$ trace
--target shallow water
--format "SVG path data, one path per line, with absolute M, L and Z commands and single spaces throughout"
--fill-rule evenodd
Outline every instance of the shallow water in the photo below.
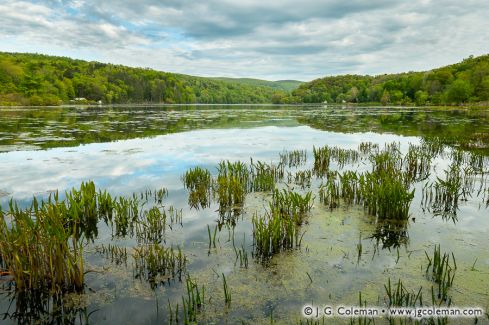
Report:
M 190 209 L 180 176 L 189 168 L 199 166 L 207 168 L 214 174 L 220 160 L 278 162 L 280 152 L 306 148 L 309 161 L 299 169 L 310 169 L 313 161 L 311 148 L 326 145 L 356 150 L 361 142 L 370 141 L 383 147 L 385 143 L 399 142 L 402 153 L 407 151 L 409 143 L 418 144 L 424 139 L 437 137 L 452 147 L 488 154 L 489 115 L 486 111 L 466 110 L 446 111 L 439 109 L 310 107 L 236 106 L 171 107 L 153 107 L 0 109 L 0 204 L 5 207 L 11 198 L 26 207 L 33 197 L 46 198 L 56 190 L 61 194 L 84 181 L 93 180 L 98 188 L 107 189 L 111 194 L 127 196 L 150 189 L 168 188 L 169 194 L 164 203 L 183 210 L 183 223 L 165 234 L 165 246 L 180 246 L 189 258 L 188 272 L 199 285 L 205 285 L 206 295 L 210 299 L 199 317 L 202 323 L 270 323 L 271 316 L 278 323 L 296 323 L 304 319 L 301 311 L 304 304 L 329 305 L 358 305 L 358 292 L 371 305 L 386 306 L 385 285 L 389 277 L 394 281 L 401 279 L 407 288 L 416 292 L 421 285 L 427 293 L 432 284 L 425 276 L 426 250 L 430 255 L 436 243 L 456 256 L 457 268 L 454 285 L 450 292 L 454 306 L 479 306 L 489 311 L 489 237 L 489 211 L 482 195 L 474 194 L 458 208 L 457 221 L 447 220 L 421 209 L 421 184 L 416 185 L 416 195 L 410 207 L 411 219 L 404 225 L 405 233 L 395 233 L 393 242 L 387 241 L 383 226 L 357 206 L 330 211 L 317 200 L 302 229 L 306 232 L 300 249 L 277 254 L 267 266 L 254 262 L 251 256 L 253 240 L 251 218 L 255 210 L 262 214 L 270 195 L 266 193 L 251 193 L 247 195 L 243 214 L 239 217 L 234 230 L 235 246 L 244 246 L 250 254 L 249 268 L 239 268 L 231 240 L 232 230 L 224 225 L 218 233 L 219 242 L 216 249 L 208 249 L 207 224 L 213 229 L 219 217 L 215 203 L 205 210 Z M 134 238 L 112 239 L 111 230 L 101 221 L 98 238 L 85 249 L 87 269 L 95 271 L 87 274 L 85 294 L 70 296 L 66 304 L 75 306 L 76 322 L 132 324 L 159 324 L 168 320 L 168 301 L 175 305 L 185 293 L 184 285 L 176 279 L 152 289 L 148 283 L 134 277 L 131 251 L 137 244 Z M 102 242 L 127 247 L 130 253 L 126 264 L 117 265 L 95 251 Z M 16 323 L 15 307 L 5 285 L 0 304 L 0 313 L 7 313 L 6 323 Z M 441 176 L 450 163 L 445 156 L 435 159 L 436 169 L 430 177 Z M 232 292 L 232 304 L 225 307 L 221 273 L 225 275 Z M 356 170 L 368 169 L 367 162 L 359 162 L 344 168 Z M 357 249 L 360 237 L 364 250 L 358 262 Z M 320 180 L 313 180 L 310 190 L 317 191 Z M 300 193 L 309 190 L 281 183 L 279 187 L 291 186 Z

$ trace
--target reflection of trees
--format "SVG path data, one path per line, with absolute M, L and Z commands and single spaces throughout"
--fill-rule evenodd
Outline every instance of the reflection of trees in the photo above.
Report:
M 375 239 L 378 245 L 382 245 L 382 248 L 385 249 L 397 248 L 403 245 L 407 245 L 409 241 L 408 229 L 408 220 L 402 221 L 379 221 L 376 225 L 375 229 L 372 234 L 371 238 Z
M 436 109 L 424 110 L 420 108 L 412 109 L 378 109 L 357 107 L 359 108 L 343 109 L 333 108 L 321 111 L 310 111 L 297 118 L 299 122 L 321 130 L 345 133 L 356 132 L 375 132 L 382 133 L 387 132 L 405 136 L 418 136 L 427 139 L 438 139 L 446 145 L 455 146 L 470 150 L 477 149 L 489 155 L 489 112 L 485 110 L 449 110 Z

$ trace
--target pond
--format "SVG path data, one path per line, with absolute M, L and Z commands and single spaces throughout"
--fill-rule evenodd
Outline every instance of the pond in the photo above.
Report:
M 8 257 L 2 256 L 0 307 L 3 323 L 38 323 L 149 324 L 196 322 L 201 323 L 320 323 L 323 318 L 306 318 L 303 313 L 304 306 L 378 306 L 386 308 L 392 305 L 478 307 L 489 311 L 489 178 L 489 111 L 472 109 L 313 106 L 148 106 L 29 108 L 0 108 L 0 203 L 6 222 L 2 232 L 9 232 L 15 208 L 8 207 L 13 199 L 21 210 L 30 208 L 35 197 L 37 202 L 69 201 L 82 185 L 95 186 L 97 217 L 95 228 L 76 239 L 82 244 L 84 285 L 76 290 L 54 294 L 51 290 L 20 291 L 8 266 Z M 112 201 L 110 218 L 101 212 L 101 193 L 135 207 L 125 228 L 118 223 L 124 215 Z M 289 216 L 296 222 L 288 228 L 292 236 L 283 235 L 275 242 L 265 227 Z M 159 250 L 185 264 L 171 270 L 157 263 L 167 259 L 154 253 Z M 388 290 L 390 286 L 412 300 L 404 304 Z M 335 323 L 360 322 L 365 319 L 335 318 Z M 451 323 L 474 322 L 473 318 L 447 320 Z M 478 321 L 486 324 L 489 318 L 483 314 Z M 385 317 L 375 319 L 375 323 L 389 322 Z M 196 180 L 209 176 L 206 184 Z M 447 276 L 436 277 L 435 270 Z

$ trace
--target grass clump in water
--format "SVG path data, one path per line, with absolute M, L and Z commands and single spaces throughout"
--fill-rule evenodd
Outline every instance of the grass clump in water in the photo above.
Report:
M 191 207 L 196 208 L 203 207 L 201 208 L 209 207 L 211 202 L 211 196 L 212 192 L 213 180 L 210 172 L 206 169 L 200 167 L 196 167 L 187 171 L 182 177 L 185 189 L 189 190 L 189 195 L 188 202 Z
M 224 211 L 230 208 L 238 210 L 242 207 L 248 186 L 249 176 L 249 172 L 245 164 L 241 162 L 236 162 L 232 163 L 228 161 L 223 161 L 219 163 L 218 170 L 218 174 L 215 193 L 217 197 L 217 200 L 219 205 L 220 211 Z
M 307 151 L 305 150 L 295 150 L 291 151 L 283 151 L 285 152 L 279 154 L 280 162 L 290 168 L 293 167 L 298 167 L 306 163 L 307 159 Z
M 282 215 L 275 211 L 261 216 L 254 214 L 252 221 L 253 227 L 254 253 L 255 257 L 265 260 L 277 253 L 288 249 L 292 249 L 300 246 L 302 238 L 300 234 L 299 229 L 296 223 L 293 219 Z
M 39 290 L 48 290 L 54 292 L 78 291 L 83 289 L 84 277 L 83 243 L 78 231 L 78 221 L 67 223 L 65 202 L 59 202 L 55 194 L 55 198 L 38 206 L 36 198 L 30 208 L 23 210 L 19 209 L 16 203 L 10 202 L 10 209 L 6 214 L 0 210 L 0 255 L 6 272 L 12 276 L 15 283 L 16 290 L 20 291 Z
M 272 194 L 272 200 L 270 203 L 270 209 L 273 213 L 277 213 L 282 216 L 289 218 L 294 221 L 297 225 L 301 225 L 303 223 L 303 219 L 306 213 L 308 213 L 312 208 L 314 199 L 312 195 L 312 192 L 308 192 L 304 195 L 288 190 L 283 189 L 282 191 L 275 189 Z
M 455 258 L 453 254 L 451 255 L 452 259 L 451 259 L 449 254 L 444 253 L 442 257 L 441 252 L 440 245 L 436 245 L 431 259 L 427 252 L 425 252 L 426 256 L 428 260 L 428 264 L 426 268 L 426 274 L 428 277 L 430 279 L 438 285 L 438 299 L 442 299 L 443 301 L 447 301 L 449 299 L 448 294 L 448 289 L 453 285 L 454 277 L 455 277 L 456 263 Z

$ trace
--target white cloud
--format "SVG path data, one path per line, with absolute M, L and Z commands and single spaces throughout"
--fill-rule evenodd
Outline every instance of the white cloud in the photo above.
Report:
M 299 5 L 296 1 L 218 0 L 203 1 L 180 0 L 159 1 L 155 0 L 89 1 L 0 1 L 0 51 L 24 51 L 73 56 L 78 58 L 154 68 L 161 70 L 198 75 L 247 77 L 258 77 L 268 79 L 296 79 L 307 80 L 321 76 L 346 73 L 375 74 L 427 69 L 456 62 L 467 56 L 487 53 L 489 22 L 485 15 L 489 10 L 489 3 L 482 0 L 469 0 L 462 2 L 451 0 L 434 1 L 416 0 L 409 2 L 397 0 L 348 1 L 325 1 L 303 0 Z

